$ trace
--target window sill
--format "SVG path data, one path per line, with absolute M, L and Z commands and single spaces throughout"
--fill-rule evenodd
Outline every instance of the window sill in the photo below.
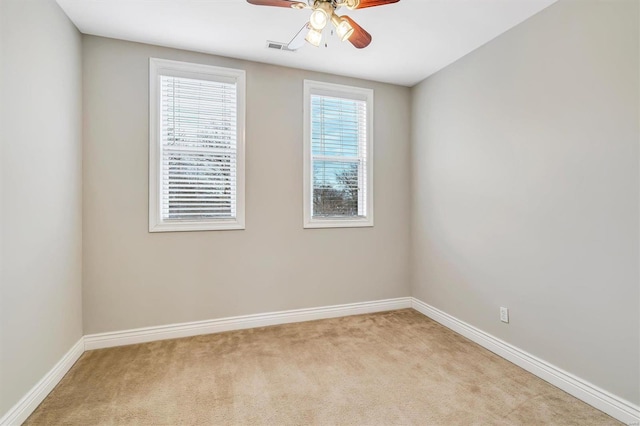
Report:
M 167 221 L 154 224 L 150 223 L 149 230 L 150 233 L 163 232 L 180 232 L 203 231 L 213 231 L 236 230 L 245 230 L 245 224 L 237 220 L 229 220 L 227 221 L 221 221 L 209 222 L 199 221 L 201 222 L 193 221 L 192 222 L 186 221 L 179 221 L 169 222 Z
M 335 218 L 330 219 L 315 219 L 305 220 L 304 227 L 306 229 L 337 228 L 347 228 L 370 227 L 374 227 L 373 218 L 345 219 Z

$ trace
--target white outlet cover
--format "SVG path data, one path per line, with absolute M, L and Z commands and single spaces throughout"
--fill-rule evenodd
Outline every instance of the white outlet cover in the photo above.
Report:
M 500 309 L 500 319 L 502 322 L 509 323 L 509 313 L 508 308 L 502 307 Z

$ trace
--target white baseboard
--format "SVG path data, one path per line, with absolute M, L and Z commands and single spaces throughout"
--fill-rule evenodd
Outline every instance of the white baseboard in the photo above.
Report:
M 161 340 L 178 338 L 266 326 L 362 314 L 408 308 L 412 306 L 411 296 L 400 298 L 313 308 L 230 317 L 218 319 L 143 328 L 114 332 L 86 335 L 84 340 L 85 344 L 85 350 L 89 350 Z
M 640 407 L 622 399 L 561 369 L 421 301 L 411 297 L 393 299 L 259 314 L 223 318 L 219 319 L 88 335 L 81 338 L 47 374 L 13 407 L 0 420 L 0 425 L 20 425 L 32 413 L 86 350 L 96 349 L 221 332 L 274 325 L 401 309 L 412 308 L 563 390 L 623 422 L 630 424 L 640 424 Z
M 621 421 L 628 424 L 640 424 L 640 407 L 630 402 L 616 396 L 551 364 L 532 355 L 477 328 L 446 313 L 415 298 L 411 298 L 413 308 L 419 312 L 515 364 L 583 401 Z
M 19 425 L 24 422 L 59 382 L 84 352 L 84 345 L 83 338 L 80 338 L 74 345 L 38 383 L 0 419 L 0 425 L 5 426 L 9 426 Z

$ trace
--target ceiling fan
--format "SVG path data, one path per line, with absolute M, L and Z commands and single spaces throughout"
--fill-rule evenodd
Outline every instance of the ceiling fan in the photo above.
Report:
M 316 0 L 300 1 L 278 0 L 247 0 L 249 4 L 264 6 L 271 6 L 298 9 L 311 9 L 312 11 L 309 21 L 288 44 L 288 50 L 295 50 L 303 46 L 305 40 L 316 47 L 320 46 L 322 39 L 322 32 L 330 21 L 335 28 L 336 34 L 342 41 L 348 41 L 354 46 L 359 49 L 367 47 L 371 42 L 372 36 L 347 15 L 338 16 L 335 11 L 343 6 L 352 10 L 385 5 L 398 2 L 400 0 Z

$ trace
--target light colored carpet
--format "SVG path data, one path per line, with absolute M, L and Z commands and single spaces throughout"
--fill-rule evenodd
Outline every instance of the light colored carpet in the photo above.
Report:
M 601 425 L 620 424 L 613 419 L 413 310 L 403 310 L 216 334 L 113 348 L 86 352 L 25 424 L 78 425 L 104 424 L 177 425 L 305 425 L 310 424 L 333 425 L 471 425 L 555 424 L 562 425 Z

